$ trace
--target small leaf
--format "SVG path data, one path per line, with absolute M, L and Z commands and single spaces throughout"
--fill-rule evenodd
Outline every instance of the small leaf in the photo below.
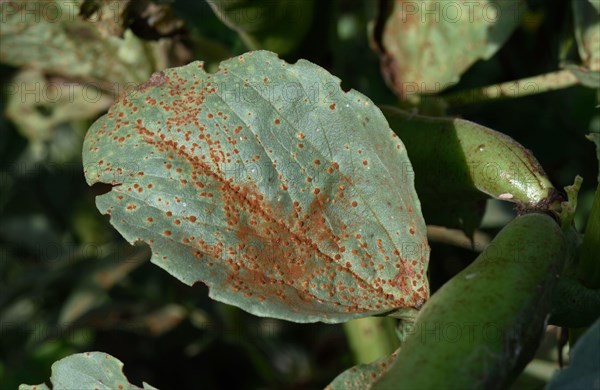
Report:
M 380 110 L 367 97 L 355 91 L 342 92 L 339 80 L 323 69 L 303 59 L 291 66 L 272 53 L 258 50 L 223 62 L 214 74 L 205 73 L 201 61 L 156 74 L 131 96 L 122 96 L 104 117 L 100 118 L 89 131 L 82 147 L 87 184 L 102 182 L 116 185 L 110 192 L 97 198 L 97 206 L 129 242 L 146 241 L 153 249 L 152 261 L 188 285 L 201 281 L 209 285 L 211 298 L 237 306 L 253 314 L 303 322 L 337 322 L 422 304 L 428 297 L 426 271 L 429 251 L 424 223 L 411 175 L 405 175 L 412 170 L 403 144 L 391 130 Z
M 97 352 L 87 352 L 72 355 L 55 362 L 52 366 L 52 372 L 50 380 L 54 390 L 85 389 L 112 390 L 116 389 L 131 390 L 141 389 L 129 383 L 123 372 L 123 363 L 117 359 L 105 353 Z M 43 384 L 38 386 L 20 385 L 19 390 L 23 389 L 32 390 L 36 388 L 42 390 L 48 389 L 47 385 Z M 144 389 L 155 389 L 145 383 L 144 383 Z
M 380 28 L 374 29 L 382 31 L 381 36 L 377 37 L 381 58 L 382 70 L 390 86 L 398 94 L 404 97 L 410 93 L 437 93 L 458 82 L 461 75 L 479 59 L 489 59 L 497 52 L 518 25 L 522 15 L 524 2 L 520 0 L 487 0 L 475 2 L 464 1 L 417 0 L 419 1 L 394 1 L 391 13 Z

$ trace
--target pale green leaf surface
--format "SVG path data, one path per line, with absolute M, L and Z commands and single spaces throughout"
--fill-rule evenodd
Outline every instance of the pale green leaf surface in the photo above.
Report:
M 380 110 L 368 98 L 356 91 L 342 92 L 339 79 L 304 59 L 290 66 L 270 52 L 258 50 L 223 62 L 217 72 L 208 75 L 199 62 L 157 73 L 131 96 L 122 96 L 104 117 L 100 118 L 88 132 L 82 149 L 87 184 L 102 182 L 116 185 L 110 192 L 97 198 L 97 206 L 129 242 L 144 241 L 152 245 L 152 261 L 186 284 L 207 283 L 212 299 L 235 305 L 253 314 L 303 322 L 337 322 L 422 304 L 428 297 L 426 271 L 429 251 L 424 222 L 415 191 L 406 149 L 389 127 Z
M 88 352 L 71 355 L 56 362 L 52 365 L 52 372 L 50 381 L 54 390 L 90 389 L 105 390 L 123 389 L 124 390 L 135 390 L 140 388 L 129 383 L 123 372 L 123 363 L 117 359 L 108 354 L 100 352 Z M 20 389 L 32 390 L 35 388 L 41 390 L 48 389 L 47 385 L 44 384 L 37 386 L 20 385 Z M 154 389 L 153 387 L 144 383 L 144 389 Z
M 391 12 L 384 25 L 379 45 L 382 52 L 382 69 L 390 85 L 398 94 L 405 96 L 410 93 L 436 93 L 457 83 L 464 72 L 479 59 L 489 59 L 497 52 L 518 25 L 523 13 L 523 0 L 487 0 L 475 2 L 466 0 L 456 1 L 426 0 L 416 1 L 395 1 Z

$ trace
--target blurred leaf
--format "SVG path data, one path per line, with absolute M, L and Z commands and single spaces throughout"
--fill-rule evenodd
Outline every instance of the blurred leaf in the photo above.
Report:
M 27 2 L 10 0 L 4 2 L 0 9 L 3 25 L 0 34 L 2 41 L 0 48 L 0 61 L 16 66 L 26 66 L 48 73 L 77 79 L 90 83 L 99 88 L 111 91 L 116 94 L 130 83 L 136 84 L 146 79 L 152 72 L 158 68 L 156 52 L 158 48 L 157 43 L 145 43 L 128 30 L 122 38 L 117 36 L 106 36 L 99 27 L 101 23 L 85 20 L 79 16 L 77 4 L 66 0 L 50 0 L 56 7 L 55 19 L 49 19 L 44 13 L 49 7 L 49 2 L 42 3 L 33 1 Z
M 585 67 L 592 71 L 600 71 L 600 16 L 590 1 L 572 0 L 575 28 L 575 36 L 577 43 L 579 55 Z
M 156 69 L 166 67 L 172 56 L 168 53 L 173 47 L 173 41 L 144 42 L 123 26 L 131 22 L 130 13 L 125 12 L 130 2 L 110 1 L 94 2 L 100 8 L 96 9 L 87 2 L 87 17 L 79 13 L 79 3 L 65 0 L 37 1 L 11 1 L 3 1 L 0 11 L 2 21 L 0 53 L 0 62 L 29 69 L 17 74 L 7 87 L 9 99 L 5 113 L 30 142 L 23 160 L 28 164 L 42 161 L 63 163 L 79 158 L 83 132 L 88 123 L 81 123 L 105 111 L 112 102 L 115 96 L 144 80 Z
M 586 389 L 595 390 L 600 389 L 600 347 L 600 319 L 598 319 L 593 326 L 588 329 L 586 333 L 582 336 L 571 351 L 570 365 L 566 369 L 558 370 L 550 383 L 546 386 L 545 390 L 577 390 Z
M 399 0 L 392 2 L 382 2 L 384 8 L 379 12 L 386 13 L 385 6 L 391 6 L 390 14 L 380 20 L 381 25 L 375 28 L 376 34 L 374 38 L 380 51 L 382 71 L 391 88 L 401 97 L 405 97 L 410 93 L 419 93 L 426 94 L 437 93 L 457 83 L 464 72 L 479 59 L 489 59 L 499 50 L 520 22 L 523 12 L 524 0 L 486 0 L 478 2 L 471 2 L 467 0 L 449 2 L 438 0 L 419 0 L 415 1 Z
M 411 177 L 403 174 L 411 166 L 402 143 L 391 130 L 381 112 L 367 97 L 355 91 L 342 92 L 339 79 L 304 59 L 290 66 L 272 53 L 258 50 L 221 63 L 218 73 L 206 74 L 200 62 L 154 74 L 133 96 L 123 96 L 89 131 L 83 147 L 87 184 L 101 182 L 115 185 L 110 192 L 97 198 L 97 207 L 129 242 L 147 241 L 153 249 L 152 261 L 188 285 L 201 281 L 209 285 L 211 298 L 237 306 L 253 314 L 303 322 L 338 322 L 420 304 L 428 298 L 427 270 L 428 250 L 426 231 Z
M 14 122 L 21 134 L 29 140 L 33 158 L 38 161 L 43 160 L 51 153 L 54 158 L 68 159 L 68 156 L 79 155 L 83 134 L 70 127 L 65 129 L 70 122 L 88 119 L 105 111 L 113 101 L 112 97 L 92 86 L 86 86 L 65 80 L 55 79 L 47 80 L 39 70 L 26 70 L 18 73 L 9 85 L 9 97 L 5 115 Z
M 485 207 L 485 200 L 488 196 L 512 202 L 524 207 L 548 208 L 555 199 L 557 192 L 547 178 L 542 168 L 529 151 L 506 135 L 465 120 L 448 118 L 435 118 L 411 114 L 393 107 L 381 107 L 382 111 L 393 129 L 403 141 L 407 148 L 414 172 L 406 172 L 414 175 L 416 188 L 427 224 L 463 229 L 468 236 L 472 237 L 474 230 L 480 223 Z
M 186 317 L 186 311 L 182 306 L 174 304 L 169 304 L 148 314 L 141 319 L 142 324 L 147 328 L 150 334 L 154 337 L 158 336 L 171 330 L 181 323 Z
M 588 0 L 594 7 L 600 15 L 600 0 Z
M 290 53 L 302 40 L 311 26 L 314 0 L 288 0 L 284 1 L 270 0 L 206 0 L 217 16 L 229 27 L 237 31 L 250 50 L 265 49 L 284 55 Z
M 55 362 L 52 366 L 52 374 L 50 380 L 54 389 L 87 389 L 110 390 L 119 389 L 128 390 L 141 389 L 129 383 L 123 372 L 123 363 L 117 359 L 107 354 L 99 352 L 87 352 L 85 353 L 75 354 Z M 36 386 L 22 385 L 18 389 L 31 390 L 37 387 L 44 389 L 49 388 L 44 384 Z M 156 389 L 144 382 L 143 389 Z

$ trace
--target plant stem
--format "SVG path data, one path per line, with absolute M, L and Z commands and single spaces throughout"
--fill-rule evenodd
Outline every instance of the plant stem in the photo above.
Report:
M 357 364 L 363 364 L 370 363 L 381 357 L 389 355 L 397 349 L 400 344 L 395 332 L 396 319 L 387 317 L 367 317 L 354 320 L 344 323 L 344 329 L 349 343 Z
M 587 224 L 579 255 L 577 266 L 577 276 L 580 282 L 585 286 L 592 289 L 600 289 L 600 184 L 596 190 L 591 212 Z M 571 330 L 569 343 L 572 348 L 578 339 L 588 328 L 576 328 Z
M 441 96 L 442 99 L 452 107 L 456 107 L 493 100 L 501 100 L 522 97 L 531 95 L 565 88 L 577 85 L 580 81 L 568 70 L 560 70 L 536 76 L 497 84 L 480 88 L 472 89 Z

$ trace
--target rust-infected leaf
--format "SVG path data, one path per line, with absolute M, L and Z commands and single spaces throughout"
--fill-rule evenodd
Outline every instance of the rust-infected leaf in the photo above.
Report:
M 206 73 L 201 62 L 166 70 L 129 95 L 124 95 L 89 130 L 82 150 L 87 184 L 102 182 L 116 185 L 110 192 L 97 198 L 97 206 L 129 242 L 146 241 L 153 249 L 152 261 L 188 285 L 201 281 L 209 285 L 211 297 L 256 314 L 302 322 L 337 322 L 423 304 L 429 293 L 425 273 L 429 256 L 425 226 L 413 184 L 412 169 L 403 144 L 391 130 L 380 110 L 365 96 L 356 91 L 342 92 L 339 80 L 320 67 L 303 60 L 291 66 L 267 51 L 256 51 L 223 62 L 214 74 Z

